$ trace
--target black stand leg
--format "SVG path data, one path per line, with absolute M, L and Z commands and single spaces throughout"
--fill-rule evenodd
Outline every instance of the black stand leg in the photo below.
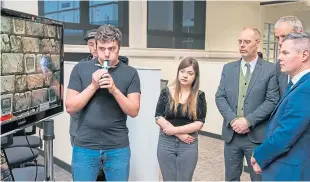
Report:
M 54 163 L 53 156 L 53 139 L 55 138 L 54 131 L 54 120 L 50 119 L 43 121 L 43 128 L 44 132 L 43 136 L 44 144 L 44 155 L 45 173 L 45 181 L 54 181 L 54 172 L 53 167 Z

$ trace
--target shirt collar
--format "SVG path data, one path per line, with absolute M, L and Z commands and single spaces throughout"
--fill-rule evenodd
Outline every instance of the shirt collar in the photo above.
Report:
M 256 57 L 253 61 L 249 62 L 250 66 L 250 69 L 253 70 L 254 70 L 255 67 L 258 59 L 258 56 L 256 56 Z M 241 61 L 241 65 L 244 69 L 246 63 L 247 63 L 242 57 Z
M 294 85 L 305 75 L 310 72 L 310 69 L 307 69 L 299 73 L 293 77 L 292 77 L 291 81 L 292 80 L 293 85 Z

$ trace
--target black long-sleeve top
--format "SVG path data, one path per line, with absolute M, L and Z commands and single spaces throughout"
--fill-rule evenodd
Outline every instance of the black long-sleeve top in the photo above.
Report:
M 195 121 L 200 121 L 204 123 L 205 121 L 206 114 L 207 108 L 206 103 L 205 94 L 203 91 L 199 90 L 197 98 L 197 119 L 193 120 L 193 119 L 189 117 L 187 113 L 183 114 L 182 115 L 182 110 L 183 104 L 179 103 L 178 106 L 176 116 L 170 108 L 170 101 L 172 100 L 172 96 L 170 92 L 168 87 L 165 87 L 161 92 L 157 105 L 155 116 L 162 116 L 174 126 L 181 126 L 189 124 Z

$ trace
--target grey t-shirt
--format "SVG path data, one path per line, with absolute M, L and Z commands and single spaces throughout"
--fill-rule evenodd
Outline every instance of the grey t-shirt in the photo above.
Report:
M 70 120 L 70 127 L 69 131 L 70 135 L 75 137 L 76 136 L 76 132 L 78 123 L 78 113 L 73 113 L 72 115 L 71 113 Z M 92 59 L 93 58 L 92 54 L 89 54 L 89 56 L 87 58 L 83 59 L 80 61 L 78 62 L 87 61 L 88 61 Z
M 129 146 L 128 129 L 126 125 L 127 115 L 122 110 L 112 94 L 110 94 L 107 89 L 101 89 L 99 88 L 85 106 L 85 107 L 78 112 L 78 125 L 74 144 L 81 147 L 99 150 L 122 148 Z M 110 68 L 109 72 L 116 86 L 125 96 L 131 93 L 140 93 L 140 79 L 137 70 L 119 61 L 115 68 Z M 70 78 L 68 88 L 81 92 L 92 83 L 92 74 L 100 68 L 96 64 L 98 63 L 98 59 L 93 59 L 89 61 L 78 63 L 73 69 Z

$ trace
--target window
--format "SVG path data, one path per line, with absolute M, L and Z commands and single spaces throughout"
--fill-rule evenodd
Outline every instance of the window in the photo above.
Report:
M 263 51 L 264 59 L 267 61 L 272 62 L 276 62 L 278 52 L 278 48 L 277 42 L 275 36 L 274 29 L 274 25 L 269 23 L 265 23 L 264 25 L 263 42 Z
M 148 7 L 148 14 L 147 37 L 147 48 L 164 48 L 187 49 L 205 49 L 205 32 L 206 10 L 206 1 L 148 1 L 147 5 Z
M 39 5 L 39 15 L 49 18 L 64 22 L 65 29 L 64 32 L 64 44 L 85 44 L 84 38 L 87 31 L 93 29 L 97 28 L 101 25 L 106 24 L 112 24 L 120 29 L 123 35 L 122 42 L 122 46 L 129 46 L 129 32 L 128 5 L 128 1 L 117 1 L 113 0 L 109 1 L 98 1 L 94 0 L 86 1 L 75 0 L 71 1 L 51 1 L 46 0 L 42 1 L 38 1 Z

